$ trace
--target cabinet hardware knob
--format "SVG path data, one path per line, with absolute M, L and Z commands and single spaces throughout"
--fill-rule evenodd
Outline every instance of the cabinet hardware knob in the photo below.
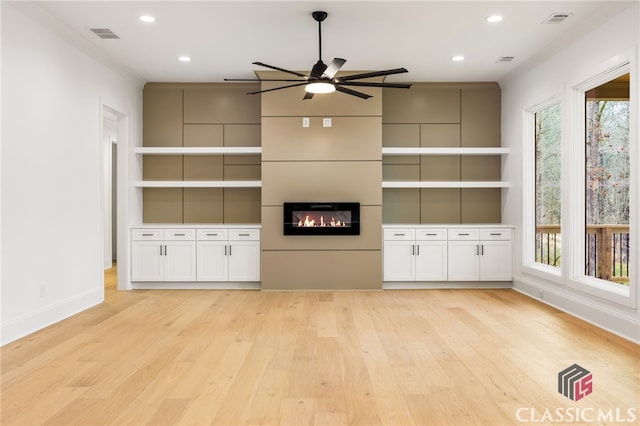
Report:
M 208 236 L 216 236 L 219 234 L 208 234 L 210 233 L 206 234 Z
M 490 233 L 491 236 L 500 236 L 503 234 L 501 233 Z
M 238 236 L 248 237 L 251 235 L 247 233 L 242 233 L 237 235 L 240 235 Z
M 232 254 L 232 247 L 233 246 L 229 245 L 229 256 L 233 255 Z
M 459 236 L 468 236 L 471 234 L 467 233 L 458 233 Z
M 484 255 L 484 245 L 482 245 L 484 244 L 480 245 L 481 249 L 481 255 Z
M 438 234 L 434 233 L 426 233 L 426 236 L 435 236 Z
M 143 233 L 142 236 L 146 237 L 150 237 L 154 235 L 155 234 L 149 233 Z
M 394 234 L 394 236 L 404 236 L 407 234 L 401 233 L 398 233 Z
M 167 245 L 165 245 L 164 248 L 164 254 L 166 257 L 167 253 Z
M 479 255 L 479 245 L 476 245 L 476 255 Z
M 162 257 L 163 253 L 163 247 L 164 246 L 160 245 L 160 254 Z
M 175 233 L 174 236 L 184 236 L 187 234 L 181 233 Z
M 227 256 L 227 245 L 225 245 L 224 248 L 224 255 Z

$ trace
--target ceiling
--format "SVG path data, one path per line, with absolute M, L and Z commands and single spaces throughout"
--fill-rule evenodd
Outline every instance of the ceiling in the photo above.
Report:
M 46 19 L 91 50 L 134 73 L 148 82 L 219 82 L 226 78 L 253 78 L 255 70 L 265 70 L 251 63 L 257 61 L 284 68 L 307 72 L 318 59 L 318 26 L 311 16 L 313 10 L 327 10 L 328 18 L 322 23 L 323 61 L 328 64 L 335 56 L 347 59 L 342 71 L 376 70 L 406 67 L 410 73 L 387 77 L 387 81 L 433 82 L 498 81 L 525 61 L 595 17 L 625 6 L 625 2 L 603 1 L 466 1 L 103 1 L 41 1 L 29 6 L 32 12 L 37 9 L 40 20 Z M 108 28 L 120 39 L 100 39 L 89 28 Z M 542 24 L 552 13 L 569 13 L 569 17 L 561 24 Z M 501 14 L 505 19 L 492 25 L 485 20 L 491 14 Z M 137 18 L 144 14 L 155 16 L 155 23 L 143 23 Z M 193 59 L 187 63 L 177 61 L 179 55 L 188 55 Z M 453 55 L 464 55 L 464 62 L 452 62 Z M 515 57 L 510 63 L 497 62 L 503 56 Z

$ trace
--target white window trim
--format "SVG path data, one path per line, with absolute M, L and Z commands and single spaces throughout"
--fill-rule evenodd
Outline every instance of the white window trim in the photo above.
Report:
M 629 72 L 631 73 L 630 93 L 637 94 L 639 90 L 636 86 L 637 72 L 637 57 L 635 49 L 616 56 L 603 64 L 588 77 L 568 86 L 566 95 L 567 99 L 562 130 L 563 145 L 562 156 L 563 172 L 562 216 L 564 269 L 567 287 L 625 306 L 635 308 L 637 304 L 638 278 L 634 271 L 637 267 L 639 258 L 637 238 L 630 238 L 630 274 L 631 280 L 628 288 L 599 279 L 584 275 L 585 258 L 584 251 L 585 238 L 584 233 L 585 226 L 584 209 L 585 198 L 584 127 L 585 108 L 584 104 L 585 92 Z M 638 199 L 635 195 L 638 190 L 638 139 L 637 132 L 638 96 L 632 96 L 630 100 L 630 208 L 631 212 L 630 223 L 630 233 L 638 229 L 639 208 Z
M 535 213 L 536 209 L 535 202 L 535 142 L 535 114 L 540 111 L 555 104 L 560 104 L 562 112 L 563 108 L 560 95 L 551 97 L 532 106 L 524 111 L 523 119 L 523 212 L 521 225 L 523 230 L 522 247 L 522 264 L 523 272 L 546 279 L 555 284 L 563 285 L 562 270 L 564 266 L 564 243 L 561 248 L 562 263 L 560 268 L 549 266 L 535 261 Z M 564 172 L 561 177 L 564 181 Z

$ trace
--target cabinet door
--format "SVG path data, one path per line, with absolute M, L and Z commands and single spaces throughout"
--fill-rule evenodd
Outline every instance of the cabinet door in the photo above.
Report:
M 490 281 L 512 281 L 512 241 L 483 241 L 481 244 L 480 269 L 481 280 Z
M 227 281 L 228 278 L 227 241 L 199 241 L 197 248 L 197 281 Z
M 415 268 L 414 243 L 406 241 L 384 241 L 384 281 L 415 281 Z
M 229 246 L 228 267 L 229 281 L 260 281 L 260 245 L 259 241 L 230 241 Z
M 448 241 L 448 279 L 451 281 L 475 281 L 479 280 L 479 245 L 478 241 Z
M 164 258 L 162 250 L 164 246 L 162 241 L 134 241 L 132 245 L 132 281 L 164 281 L 164 275 L 163 262 Z
M 164 263 L 165 281 L 196 281 L 196 246 L 195 241 L 165 241 Z
M 415 277 L 416 281 L 442 281 L 447 280 L 447 241 L 421 241 L 416 244 L 415 267 Z

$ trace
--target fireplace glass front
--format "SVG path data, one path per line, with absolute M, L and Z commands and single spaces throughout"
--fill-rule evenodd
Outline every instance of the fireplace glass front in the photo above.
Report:
M 360 204 L 352 202 L 313 202 L 309 203 L 297 202 L 285 202 L 283 206 L 284 216 L 284 235 L 360 235 Z

